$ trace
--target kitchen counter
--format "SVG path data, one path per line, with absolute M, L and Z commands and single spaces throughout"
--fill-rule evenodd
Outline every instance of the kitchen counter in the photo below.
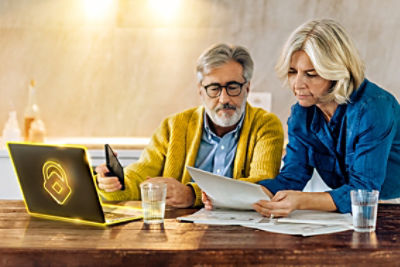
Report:
M 105 144 L 110 144 L 113 149 L 142 150 L 149 142 L 151 138 L 143 137 L 60 137 L 58 138 L 46 138 L 46 143 L 53 144 L 75 144 L 82 145 L 90 149 L 103 149 Z

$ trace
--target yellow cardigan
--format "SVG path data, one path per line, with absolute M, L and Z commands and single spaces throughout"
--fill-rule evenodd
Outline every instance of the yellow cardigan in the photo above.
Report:
M 140 200 L 140 184 L 148 177 L 172 177 L 185 184 L 191 184 L 196 194 L 195 206 L 201 206 L 201 190 L 197 185 L 191 182 L 191 178 L 185 166 L 194 166 L 202 136 L 204 107 L 200 106 L 171 116 L 165 119 L 153 135 L 149 144 L 143 151 L 139 160 L 125 168 L 125 190 L 108 193 L 100 190 L 101 195 L 107 200 L 119 201 L 126 200 Z M 284 137 L 281 123 L 277 116 L 261 109 L 252 107 L 247 103 L 245 116 L 237 147 L 233 170 L 233 178 L 251 182 L 256 182 L 266 178 L 274 178 L 278 173 L 280 167 Z

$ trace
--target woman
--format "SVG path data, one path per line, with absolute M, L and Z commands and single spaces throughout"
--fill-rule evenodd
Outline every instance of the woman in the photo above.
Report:
M 271 217 L 284 216 L 297 209 L 308 209 L 330 211 L 351 212 L 350 190 L 355 189 L 372 189 L 379 190 L 381 199 L 400 198 L 400 105 L 391 94 L 364 78 L 364 66 L 352 42 L 343 28 L 334 20 L 312 20 L 302 25 L 291 34 L 276 65 L 277 74 L 287 81 L 298 101 L 292 108 L 288 124 L 288 135 L 289 139 L 284 160 L 284 166 L 276 178 L 259 182 L 272 201 L 261 200 L 252 206 L 255 210 L 265 216 Z M 315 167 L 324 182 L 333 190 L 326 192 L 300 192 L 311 178 Z M 211 203 L 205 194 L 203 198 L 206 208 L 213 208 Z

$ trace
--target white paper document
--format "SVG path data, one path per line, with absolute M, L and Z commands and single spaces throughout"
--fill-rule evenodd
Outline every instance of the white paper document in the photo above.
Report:
M 352 217 L 350 213 L 344 214 L 332 212 L 309 210 L 297 210 L 290 213 L 288 217 L 280 218 L 275 219 L 275 223 L 271 224 L 270 220 L 266 218 L 262 221 L 252 224 L 243 224 L 243 226 L 276 233 L 307 236 L 332 233 L 345 231 L 353 229 L 352 221 Z
M 271 223 L 247 224 L 243 224 L 242 226 L 266 231 L 271 232 L 284 234 L 297 235 L 308 236 L 333 233 L 345 231 L 353 229 L 350 225 L 330 225 L 314 224 L 292 223 L 285 223 L 277 222 L 275 223 Z
M 264 217 L 258 213 L 254 211 L 246 211 L 215 209 L 217 210 L 207 210 L 203 208 L 197 212 L 191 215 L 182 217 L 178 217 L 177 220 L 186 221 L 203 224 L 224 225 L 238 225 L 251 224 L 256 223 L 261 221 Z
M 186 166 L 192 178 L 203 191 L 208 195 L 212 202 L 214 207 L 221 208 L 243 210 L 252 210 L 252 205 L 262 199 L 267 200 L 271 200 L 263 191 L 260 185 L 216 175 L 199 169 L 188 166 Z
M 352 225 L 352 217 L 351 213 L 343 214 L 335 212 L 330 212 L 310 210 L 295 210 L 286 217 L 277 219 L 279 222 L 302 223 L 312 224 L 331 225 Z
M 288 217 L 284 218 L 270 219 L 265 217 L 254 211 L 232 210 L 217 209 L 213 210 L 205 210 L 204 208 L 191 215 L 176 218 L 181 221 L 187 221 L 201 224 L 224 225 L 238 225 L 270 232 L 294 235 L 310 236 L 314 235 L 334 233 L 353 229 L 351 215 L 332 212 L 305 210 L 298 210 L 291 213 Z

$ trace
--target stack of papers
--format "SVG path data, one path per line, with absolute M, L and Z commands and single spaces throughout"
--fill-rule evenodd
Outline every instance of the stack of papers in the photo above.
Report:
M 203 209 L 191 215 L 177 218 L 178 220 L 204 224 L 225 225 L 239 225 L 277 233 L 307 236 L 339 232 L 353 229 L 351 214 L 342 214 L 334 212 L 328 212 L 308 210 L 298 210 L 291 213 L 288 217 L 275 219 L 266 218 L 253 210 L 251 205 L 262 199 L 271 200 L 263 191 L 260 185 L 255 184 L 220 176 L 191 167 L 186 166 L 193 179 L 206 194 L 208 195 L 216 209 L 211 211 Z
M 260 214 L 254 211 L 246 211 L 224 210 L 220 209 L 214 210 L 207 210 L 203 208 L 197 212 L 191 215 L 183 217 L 178 217 L 177 220 L 191 222 L 202 224 L 225 225 L 239 225 L 259 223 L 265 218 Z
M 284 218 L 270 219 L 265 217 L 254 211 L 226 210 L 222 210 L 218 209 L 214 210 L 205 210 L 204 208 L 193 214 L 176 218 L 181 221 L 192 222 L 201 224 L 224 225 L 238 225 L 276 233 L 295 235 L 309 236 L 323 234 L 345 231 L 353 229 L 352 222 L 352 218 L 351 214 L 342 214 L 333 212 L 329 212 L 308 210 L 299 210 L 292 212 L 289 216 Z

